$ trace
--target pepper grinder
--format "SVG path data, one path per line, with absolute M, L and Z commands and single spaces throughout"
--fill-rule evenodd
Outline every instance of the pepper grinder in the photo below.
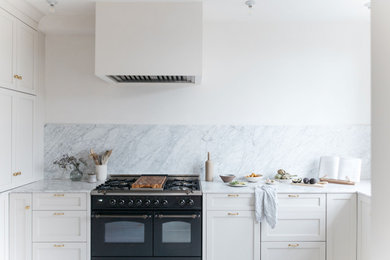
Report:
M 206 162 L 205 163 L 206 179 L 207 182 L 212 182 L 213 180 L 214 171 L 213 168 L 213 163 L 210 158 L 210 152 L 208 152 L 208 158 Z

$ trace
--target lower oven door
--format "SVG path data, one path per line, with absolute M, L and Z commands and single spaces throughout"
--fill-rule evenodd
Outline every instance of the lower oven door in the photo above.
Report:
M 201 211 L 188 211 L 184 212 L 168 211 L 160 211 L 155 213 L 154 220 L 154 256 L 184 256 L 188 257 L 201 256 L 202 250 L 202 224 Z
M 104 256 L 108 256 L 112 257 L 119 256 L 153 256 L 153 212 L 138 211 L 140 212 L 93 212 L 91 222 L 91 252 L 93 257 Z

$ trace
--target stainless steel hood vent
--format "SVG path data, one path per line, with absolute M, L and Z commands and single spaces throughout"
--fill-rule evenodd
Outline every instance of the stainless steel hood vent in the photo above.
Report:
M 145 75 L 110 75 L 109 78 L 117 83 L 195 83 L 195 76 L 184 76 L 178 75 L 180 76 L 171 75 L 167 76 L 159 75 L 155 76 Z

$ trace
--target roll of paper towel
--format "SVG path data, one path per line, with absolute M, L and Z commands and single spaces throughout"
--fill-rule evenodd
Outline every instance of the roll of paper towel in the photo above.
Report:
M 339 166 L 339 162 L 340 158 L 338 157 L 326 156 L 320 158 L 319 175 L 320 178 L 324 177 L 332 179 L 337 179 L 338 175 Z
M 356 182 L 360 182 L 361 168 L 362 161 L 358 158 L 342 158 L 340 159 L 339 168 L 338 179 L 343 180 L 350 180 Z

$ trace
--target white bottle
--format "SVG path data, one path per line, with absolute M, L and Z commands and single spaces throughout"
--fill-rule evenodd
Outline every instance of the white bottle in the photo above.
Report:
M 214 170 L 213 169 L 213 163 L 210 158 L 210 154 L 208 151 L 208 158 L 205 164 L 206 177 L 206 181 L 211 182 L 213 181 Z

